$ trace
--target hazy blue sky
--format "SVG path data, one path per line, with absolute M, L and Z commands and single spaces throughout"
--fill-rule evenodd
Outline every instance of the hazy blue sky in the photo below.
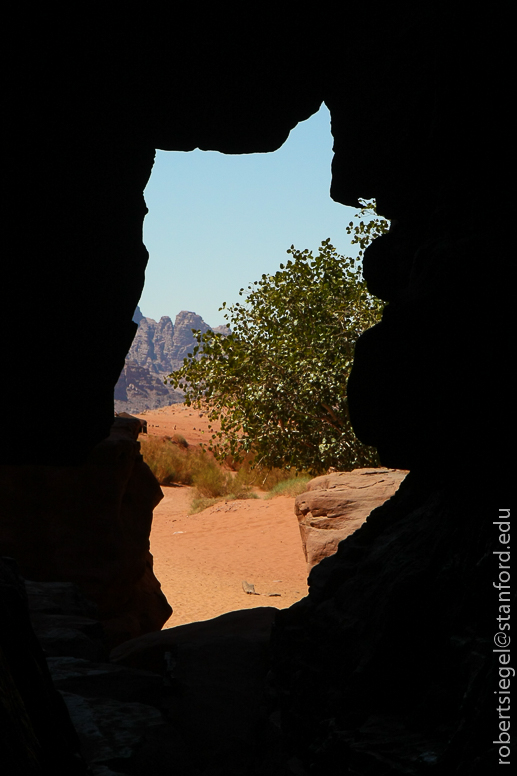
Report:
M 143 315 L 156 319 L 166 314 L 173 319 L 180 310 L 194 311 L 213 327 L 224 323 L 223 313 L 217 311 L 224 300 L 229 304 L 239 300 L 238 291 L 265 273 L 274 273 L 287 258 L 286 250 L 294 243 L 295 248 L 316 250 L 324 239 L 329 238 L 340 254 L 351 255 L 346 227 L 355 211 L 332 201 L 329 194 L 331 173 L 332 141 L 329 110 L 323 105 L 319 112 L 295 127 L 282 148 L 271 154 L 226 155 L 215 152 L 158 152 L 153 172 L 145 192 L 149 212 L 144 221 L 144 241 L 150 254 L 144 290 L 139 305 Z

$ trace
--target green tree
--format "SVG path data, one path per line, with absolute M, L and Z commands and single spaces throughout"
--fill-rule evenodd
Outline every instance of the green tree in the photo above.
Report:
M 293 467 L 319 474 L 332 466 L 345 471 L 358 466 L 378 465 L 376 450 L 359 443 L 352 430 L 347 411 L 346 384 L 352 363 L 355 343 L 361 333 L 379 320 L 382 304 L 368 293 L 358 263 L 366 246 L 377 236 L 387 230 L 389 223 L 376 214 L 375 203 L 364 201 L 356 223 L 350 222 L 347 230 L 360 249 L 357 260 L 338 255 L 328 238 L 322 243 L 317 254 L 292 247 L 286 252 L 292 257 L 273 275 L 264 275 L 248 287 L 244 302 L 222 307 L 231 334 L 193 331 L 198 344 L 184 361 L 184 366 L 169 376 L 170 382 L 185 391 L 185 402 L 205 409 L 211 421 L 219 421 L 221 430 L 213 433 L 208 446 L 221 461 L 228 455 L 238 460 L 251 451 L 256 463 L 264 467 Z

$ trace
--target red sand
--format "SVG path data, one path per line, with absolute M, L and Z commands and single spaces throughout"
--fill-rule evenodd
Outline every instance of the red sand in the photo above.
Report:
M 307 594 L 306 567 L 297 519 L 294 513 L 294 498 L 281 497 L 265 500 L 261 498 L 218 503 L 199 514 L 187 515 L 193 490 L 187 486 L 163 487 L 164 498 L 155 510 L 151 538 L 151 551 L 154 557 L 154 571 L 174 611 L 164 628 L 210 618 L 230 611 L 265 606 L 287 608 Z M 207 437 L 207 421 L 196 412 L 179 404 L 158 410 L 149 411 L 142 415 L 148 422 L 148 433 L 162 436 L 180 432 L 193 445 Z M 243 592 L 242 581 L 253 584 L 258 595 L 251 595 Z
M 183 404 L 175 404 L 170 406 L 154 410 L 149 410 L 136 416 L 147 420 L 149 435 L 162 436 L 171 436 L 175 433 L 182 434 L 190 445 L 198 445 L 202 442 L 208 444 L 212 433 L 208 428 L 209 422 L 205 413 Z

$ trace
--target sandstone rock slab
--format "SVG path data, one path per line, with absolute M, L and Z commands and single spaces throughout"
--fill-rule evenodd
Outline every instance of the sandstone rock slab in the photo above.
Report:
M 339 543 L 361 526 L 372 510 L 379 506 L 393 496 L 408 472 L 401 470 L 380 468 L 376 469 L 356 469 L 351 472 L 335 472 L 317 477 L 308 483 L 306 492 L 297 497 L 295 503 L 295 512 L 298 518 L 300 531 L 308 572 L 324 558 L 335 553 Z

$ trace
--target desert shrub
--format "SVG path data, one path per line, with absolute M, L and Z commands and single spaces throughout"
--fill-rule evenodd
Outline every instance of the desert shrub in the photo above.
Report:
M 307 483 L 313 478 L 309 475 L 302 475 L 298 477 L 281 480 L 275 484 L 265 497 L 267 499 L 277 496 L 282 496 L 295 497 L 306 491 Z
M 207 457 L 202 467 L 193 475 L 193 483 L 200 497 L 211 498 L 229 497 L 236 498 L 249 498 L 250 496 L 252 485 L 249 481 L 248 474 L 245 469 L 242 469 L 235 475 L 219 466 L 213 459 Z
M 246 469 L 242 468 L 234 475 L 219 465 L 212 456 L 200 447 L 185 447 L 169 437 L 150 437 L 140 442 L 141 450 L 144 460 L 149 466 L 160 484 L 169 485 L 174 483 L 195 486 L 197 492 L 196 497 L 203 498 L 216 498 L 232 496 L 234 498 L 248 498 L 253 484 Z
M 185 447 L 170 437 L 160 437 L 150 436 L 140 442 L 143 458 L 161 485 L 181 484 L 194 486 L 193 498 L 190 513 L 197 513 L 223 500 L 258 498 L 253 488 L 271 491 L 267 497 L 278 495 L 297 495 L 304 490 L 303 484 L 309 480 L 310 476 L 298 475 L 295 469 L 266 469 L 262 467 L 253 467 L 253 456 L 249 456 L 242 462 L 237 463 L 233 472 L 220 466 L 212 456 L 200 447 Z
M 237 476 L 245 483 L 251 487 L 258 488 L 262 490 L 269 491 L 279 483 L 297 478 L 301 475 L 311 478 L 307 472 L 297 470 L 295 467 L 285 468 L 279 468 L 277 467 L 269 468 L 262 466 L 256 464 L 256 457 L 253 452 L 249 452 L 243 457 L 242 462 L 234 458 L 229 454 L 225 460 L 225 465 L 237 472 Z
M 258 487 L 269 492 L 281 484 L 281 483 L 295 481 L 301 476 L 305 475 L 294 468 L 287 469 L 283 468 L 274 468 L 268 469 L 257 467 L 258 475 L 260 478 Z M 309 474 L 306 479 L 310 479 Z
M 185 450 L 189 446 L 187 441 L 184 436 L 178 433 L 174 433 L 172 437 L 172 442 L 181 447 L 185 448 Z
M 245 469 L 249 470 L 253 462 L 255 457 L 253 452 L 248 452 L 240 458 L 234 456 L 230 453 L 227 454 L 223 460 L 223 465 L 235 472 Z
M 140 444 L 143 457 L 160 484 L 167 485 L 174 483 L 191 485 L 195 474 L 204 466 L 205 460 L 210 457 L 200 448 L 187 449 L 175 443 L 170 439 L 151 436 L 146 440 L 142 440 Z
M 250 476 L 250 472 L 243 468 L 239 470 L 232 480 L 230 488 L 230 493 L 236 498 L 252 498 L 256 495 L 252 492 L 252 488 L 257 487 L 254 478 Z
M 212 459 L 207 457 L 202 468 L 197 471 L 193 477 L 193 483 L 195 487 L 190 513 L 195 513 L 203 510 L 222 500 L 228 500 L 258 498 L 252 489 L 252 485 L 248 481 L 248 473 L 243 467 L 235 474 L 222 468 Z
M 300 476 L 305 476 L 310 480 L 310 475 L 306 472 L 301 472 L 293 467 L 289 468 L 267 468 L 263 466 L 253 466 L 253 456 L 248 456 L 241 465 L 236 464 L 237 475 L 241 480 L 251 487 L 262 490 L 269 491 L 280 483 L 295 480 Z
M 212 460 L 207 460 L 202 468 L 195 472 L 193 479 L 193 483 L 200 495 L 207 498 L 215 498 L 226 495 L 230 491 L 232 476 L 230 472 L 226 472 Z

